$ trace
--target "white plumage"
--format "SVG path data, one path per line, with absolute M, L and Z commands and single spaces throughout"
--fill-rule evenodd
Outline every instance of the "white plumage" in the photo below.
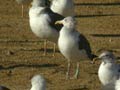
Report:
M 46 4 L 45 0 L 33 0 L 32 5 L 32 6 L 29 11 L 29 20 L 31 29 L 35 35 L 36 35 L 42 39 L 45 39 L 55 43 L 57 43 L 57 42 L 59 35 L 59 30 L 62 28 L 60 27 L 56 25 L 55 26 L 55 21 L 57 20 L 61 20 L 59 19 L 64 18 L 62 16 L 51 11 L 51 9 L 46 7 L 45 2 Z
M 75 15 L 74 8 L 74 4 L 73 0 L 53 0 L 51 5 L 51 9 L 52 11 L 57 13 L 66 17 L 69 16 L 74 16 Z
M 106 90 L 114 90 L 115 88 L 116 83 L 115 85 L 116 81 L 117 80 L 118 80 L 120 76 L 120 69 L 119 65 L 115 63 L 116 60 L 114 55 L 110 52 L 107 51 L 103 53 L 98 57 L 103 60 L 102 61 L 102 62 L 99 68 L 98 72 L 98 76 L 104 88 L 106 88 Z
M 44 10 L 44 8 L 40 7 L 36 8 L 31 8 L 29 13 L 30 19 L 30 25 L 32 30 L 34 34 L 43 39 L 45 39 L 49 40 L 53 42 L 57 42 L 57 37 L 58 39 L 59 33 L 53 28 L 49 27 L 49 22 L 48 24 L 49 18 L 50 17 L 46 14 L 39 15 L 42 10 Z
M 58 44 L 60 52 L 65 56 L 65 59 L 66 57 L 68 61 L 68 65 L 67 78 L 69 78 L 70 66 L 70 62 L 77 62 L 77 66 L 75 76 L 73 77 L 77 78 L 78 77 L 79 69 L 79 62 L 81 59 L 90 58 L 90 59 L 94 58 L 94 55 L 91 54 L 91 49 L 89 43 L 85 37 L 77 31 L 75 30 L 75 26 L 76 22 L 74 18 L 72 17 L 67 17 L 63 19 L 63 20 L 55 22 L 57 23 L 55 24 L 60 23 L 64 25 L 60 32 L 60 35 L 58 40 Z
M 30 90 L 46 90 L 46 82 L 44 78 L 40 75 L 35 75 L 31 80 L 31 82 L 32 86 Z

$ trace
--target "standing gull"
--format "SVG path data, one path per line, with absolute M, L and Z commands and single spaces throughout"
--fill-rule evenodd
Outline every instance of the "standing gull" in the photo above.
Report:
M 59 32 L 62 27 L 63 26 L 57 25 L 55 25 L 55 23 L 56 21 L 64 18 L 64 17 L 58 14 L 51 11 L 51 9 L 45 6 L 45 0 L 33 0 L 32 5 L 32 6 L 29 11 L 29 20 L 31 29 L 35 35 L 41 38 L 41 39 L 45 39 L 55 43 L 57 43 L 59 35 Z M 46 53 L 46 50 L 44 50 L 44 53 Z
M 46 82 L 44 78 L 40 75 L 35 75 L 31 80 L 31 82 L 32 86 L 30 90 L 46 90 Z
M 62 20 L 61 21 L 57 21 L 56 24 L 63 24 L 63 27 L 60 31 L 60 35 L 58 41 L 58 46 L 60 50 L 60 51 L 65 57 L 66 59 L 67 57 L 68 63 L 68 69 L 66 75 L 67 80 L 69 78 L 70 68 L 70 62 L 77 62 L 76 72 L 74 76 L 74 78 L 78 78 L 79 70 L 79 63 L 80 59 L 83 59 L 88 58 L 92 59 L 96 56 L 91 53 L 91 49 L 88 41 L 84 36 L 77 31 L 75 30 L 75 26 L 76 22 L 74 18 L 72 17 L 67 17 Z
M 46 0 L 47 5 L 49 6 L 50 2 L 51 1 L 51 3 L 50 7 L 52 11 L 61 15 L 65 17 L 70 16 L 74 16 L 75 14 L 74 9 L 74 5 L 73 0 L 51 0 Z M 54 50 L 55 52 L 55 48 L 54 46 Z
M 26 4 L 31 2 L 33 0 L 16 0 L 18 4 L 22 4 L 22 17 L 24 16 L 24 5 L 23 4 Z
M 52 11 L 57 13 L 66 17 L 69 16 L 74 16 L 75 14 L 74 9 L 74 5 L 73 0 L 52 0 L 52 2 L 51 7 L 50 7 Z

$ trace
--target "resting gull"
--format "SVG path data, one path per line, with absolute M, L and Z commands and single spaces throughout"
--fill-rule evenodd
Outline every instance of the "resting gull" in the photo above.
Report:
M 113 83 L 118 79 L 119 71 L 120 67 L 119 69 L 118 66 L 115 62 L 116 61 L 115 57 L 112 52 L 107 51 L 103 53 L 98 57 L 103 60 L 102 61 L 102 62 L 99 68 L 98 73 L 99 78 L 103 85 L 105 85 L 109 83 Z
M 67 17 L 60 21 L 57 21 L 56 24 L 63 24 L 63 26 L 61 30 L 60 31 L 60 35 L 58 41 L 58 46 L 60 51 L 65 57 L 66 59 L 67 57 L 68 63 L 68 69 L 66 74 L 66 78 L 69 79 L 70 67 L 70 62 L 77 62 L 76 72 L 74 76 L 74 78 L 78 78 L 79 70 L 79 63 L 80 59 L 85 59 L 87 58 L 92 59 L 96 56 L 92 54 L 91 51 L 90 45 L 87 39 L 81 34 L 77 31 L 76 30 L 75 26 L 76 22 L 74 18 L 69 16 L 70 17 Z
M 66 17 L 69 16 L 74 16 L 75 14 L 74 9 L 74 5 L 73 0 L 52 0 L 52 2 L 51 7 L 50 7 L 52 11 L 57 13 Z
M 44 78 L 40 75 L 35 75 L 31 80 L 31 82 L 32 86 L 30 90 L 46 90 L 46 82 Z
M 99 68 L 98 73 L 99 80 L 100 80 L 103 86 L 103 88 L 106 88 L 103 90 L 114 90 L 115 89 L 115 85 L 117 84 L 115 84 L 118 79 L 119 79 L 120 75 L 120 67 L 117 63 L 116 65 L 116 59 L 113 53 L 109 51 L 106 51 L 102 53 L 98 58 L 102 60 L 102 62 Z M 116 87 L 117 89 L 117 86 Z
M 55 13 L 49 8 L 45 6 L 45 0 L 33 0 L 32 5 L 32 6 L 29 11 L 29 20 L 31 29 L 33 33 L 37 36 L 42 39 L 45 39 L 52 42 L 57 43 L 59 35 L 59 32 L 62 27 L 63 26 L 57 25 L 55 25 L 55 23 L 56 21 L 64 18 L 64 17 L 56 13 Z M 44 50 L 45 55 L 46 54 L 46 50 Z M 55 44 L 54 45 L 55 47 Z
M 22 17 L 24 16 L 24 5 L 23 4 L 26 4 L 31 2 L 33 0 L 16 0 L 18 4 L 22 4 Z

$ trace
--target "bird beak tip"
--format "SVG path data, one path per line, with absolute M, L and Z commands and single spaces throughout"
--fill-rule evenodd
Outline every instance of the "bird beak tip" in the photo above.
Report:
M 62 21 L 56 21 L 55 24 L 63 24 Z

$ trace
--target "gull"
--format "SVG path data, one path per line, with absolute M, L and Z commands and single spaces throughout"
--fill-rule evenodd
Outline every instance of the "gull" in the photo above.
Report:
M 46 7 L 45 2 L 46 4 L 45 0 L 33 0 L 32 5 L 32 6 L 29 11 L 29 20 L 31 29 L 33 33 L 37 36 L 42 39 L 45 39 L 54 43 L 56 43 L 57 43 L 59 35 L 59 32 L 62 27 L 63 26 L 57 25 L 55 25 L 55 23 L 56 21 L 64 18 L 64 17 L 58 14 L 53 12 L 50 8 Z M 44 52 L 44 56 L 46 53 L 46 48 L 43 49 L 45 49 Z M 45 48 L 46 46 L 46 41 L 44 44 Z M 56 44 L 54 44 L 55 47 Z M 55 49 L 54 50 L 55 52 Z
M 120 68 L 118 68 L 118 65 L 114 62 L 116 61 L 115 57 L 112 52 L 107 51 L 103 53 L 98 57 L 103 60 L 102 61 L 102 62 L 99 68 L 98 72 L 98 76 L 103 85 L 109 84 L 110 83 L 114 83 L 118 78 L 119 74 L 119 70 Z
M 46 90 L 46 82 L 44 78 L 40 75 L 35 75 L 31 80 L 31 82 L 32 86 L 30 90 Z
M 74 16 L 75 14 L 74 9 L 74 5 L 73 0 L 52 0 L 52 2 L 51 7 L 50 7 L 52 11 L 64 16 L 65 17 L 70 16 Z
M 74 5 L 73 0 L 46 0 L 47 5 L 49 8 L 49 5 L 52 11 L 61 15 L 65 17 L 70 16 L 74 16 L 75 14 L 74 9 Z M 54 53 L 55 53 L 55 45 L 54 47 Z M 51 1 L 51 6 L 50 4 Z M 53 54 L 53 55 L 54 55 L 54 54 Z
M 106 88 L 103 90 L 115 90 L 115 85 L 117 88 L 116 84 L 115 84 L 118 79 L 119 79 L 120 75 L 120 68 L 119 64 L 116 63 L 116 58 L 113 53 L 109 51 L 106 51 L 101 54 L 100 55 L 98 58 L 102 60 L 102 62 L 100 66 L 98 71 L 98 75 L 99 79 L 103 86 L 103 88 Z
M 60 35 L 58 41 L 58 46 L 60 51 L 65 57 L 68 61 L 68 67 L 66 75 L 66 79 L 69 79 L 70 69 L 71 62 L 77 62 L 76 71 L 76 72 L 73 78 L 77 78 L 76 79 L 78 78 L 79 70 L 79 62 L 81 59 L 85 59 L 87 58 L 92 59 L 96 56 L 92 54 L 89 42 L 88 41 L 85 37 L 76 30 L 75 26 L 76 22 L 74 18 L 69 16 L 70 17 L 67 17 L 62 20 L 56 22 L 56 24 L 63 24 L 63 26 L 61 30 L 60 31 Z
M 4 86 L 0 86 L 0 90 L 11 90 L 9 89 L 8 88 Z
M 30 0 L 16 0 L 18 4 L 22 4 L 22 17 L 24 16 L 24 5 L 23 4 L 26 4 L 32 1 Z

